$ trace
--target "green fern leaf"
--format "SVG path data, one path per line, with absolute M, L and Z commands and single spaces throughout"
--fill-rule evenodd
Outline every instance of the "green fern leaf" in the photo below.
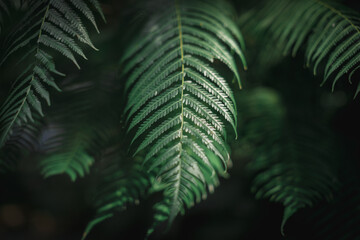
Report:
M 96 73 L 92 72 L 86 73 L 78 78 L 73 82 L 63 85 L 64 90 L 54 102 L 54 107 L 49 110 L 45 119 L 48 127 L 44 129 L 44 133 L 42 139 L 43 144 L 40 146 L 42 154 L 39 160 L 39 165 L 42 175 L 47 178 L 58 175 L 65 174 L 73 181 L 88 174 L 97 157 L 101 153 L 102 148 L 114 131 L 112 126 L 117 123 L 112 114 L 108 114 L 110 108 L 112 108 L 108 86 L 104 86 L 100 83 L 88 80 L 90 75 L 95 78 L 100 82 L 104 79 L 103 73 L 97 69 Z M 100 117 L 98 111 L 102 113 Z
M 50 96 L 48 86 L 52 87 L 59 90 L 52 75 L 54 74 L 64 75 L 57 71 L 52 57 L 46 52 L 46 48 L 50 48 L 60 53 L 71 61 L 80 69 L 74 54 L 75 53 L 86 59 L 85 55 L 82 50 L 75 41 L 75 37 L 82 42 L 94 48 L 91 42 L 85 27 L 83 25 L 82 18 L 74 9 L 78 10 L 97 28 L 92 11 L 84 1 L 71 1 L 70 5 L 68 1 L 58 0 L 51 0 L 47 1 L 36 1 L 27 11 L 24 17 L 19 23 L 19 27 L 9 34 L 9 39 L 14 40 L 4 48 L 0 54 L 0 65 L 6 62 L 8 58 L 26 47 L 31 46 L 21 59 L 19 64 L 24 69 L 21 74 L 14 83 L 9 95 L 0 108 L 0 146 L 2 148 L 11 135 L 14 128 L 22 125 L 28 121 L 31 121 L 34 110 L 42 116 L 42 102 L 45 101 L 50 105 Z M 97 10 L 101 12 L 97 0 L 90 1 Z
M 268 1 L 261 11 L 255 12 L 242 23 L 250 29 L 253 28 L 257 31 L 268 34 L 285 54 L 291 53 L 294 57 L 301 47 L 306 46 L 305 57 L 307 66 L 313 65 L 314 75 L 318 72 L 319 66 L 326 65 L 323 71 L 324 79 L 321 86 L 329 79 L 333 79 L 332 84 L 333 91 L 337 81 L 347 75 L 350 81 L 350 76 L 358 69 L 360 62 L 360 27 L 359 14 L 334 1 L 328 0 L 302 0 L 298 1 L 284 0 L 278 1 Z M 259 36 L 264 37 L 261 33 Z
M 0 173 L 6 172 L 14 170 L 18 161 L 29 153 L 36 150 L 40 144 L 38 138 L 40 135 L 41 130 L 43 126 L 43 122 L 40 120 L 40 116 L 34 114 L 34 121 L 22 128 L 15 128 L 13 134 L 8 141 L 9 144 L 6 144 L 0 151 Z
M 48 139 L 47 140 L 48 144 L 46 144 L 49 152 L 45 158 L 41 161 L 40 165 L 43 176 L 46 178 L 57 175 L 63 174 L 67 174 L 73 182 L 79 177 L 84 177 L 89 171 L 94 162 L 94 157 L 89 154 L 89 139 L 91 139 L 89 132 L 83 131 L 78 131 L 66 125 L 66 128 L 58 127 L 46 130 L 50 132 L 54 132 L 54 136 Z M 87 127 L 83 125 L 83 129 L 87 129 Z M 72 133 L 75 132 L 75 137 Z
M 289 218 L 300 209 L 305 207 L 312 206 L 317 202 L 324 199 L 329 200 L 332 198 L 332 193 L 338 184 L 337 178 L 335 172 L 330 163 L 332 158 L 330 144 L 324 138 L 326 131 L 308 122 L 302 122 L 299 117 L 287 121 L 288 115 L 277 94 L 266 89 L 258 89 L 247 94 L 243 94 L 240 100 L 241 112 L 243 125 L 242 129 L 246 131 L 243 135 L 246 143 L 254 146 L 254 160 L 250 163 L 249 168 L 255 175 L 253 182 L 252 190 L 255 194 L 256 198 L 264 198 L 274 202 L 282 203 L 285 207 L 283 219 L 281 225 L 281 231 L 284 235 L 284 227 Z
M 149 31 L 126 50 L 122 59 L 124 66 L 123 75 L 127 76 L 126 89 L 128 93 L 128 102 L 126 108 L 129 133 L 134 132 L 132 143 L 135 149 L 134 156 L 144 155 L 143 165 L 150 171 L 155 171 L 157 178 L 165 187 L 163 200 L 154 206 L 155 210 L 154 225 L 148 230 L 149 235 L 158 223 L 168 220 L 169 225 L 178 214 L 206 197 L 208 188 L 211 192 L 218 183 L 218 175 L 225 175 L 229 158 L 229 150 L 225 141 L 226 137 L 225 123 L 229 123 L 236 132 L 237 120 L 237 112 L 234 98 L 230 87 L 227 82 L 214 67 L 215 60 L 223 63 L 225 68 L 234 74 L 240 85 L 240 80 L 233 52 L 238 55 L 239 59 L 246 69 L 246 64 L 243 52 L 244 42 L 241 34 L 230 17 L 230 13 L 227 9 L 227 3 L 216 9 L 211 1 L 176 1 L 168 5 L 166 11 L 158 17 L 155 23 L 156 27 Z
M 138 204 L 141 197 L 147 195 L 151 185 L 151 178 L 153 178 L 152 174 L 146 173 L 139 163 L 136 162 L 129 165 L 123 164 L 119 164 L 121 160 L 125 158 L 123 153 L 116 146 L 107 150 L 103 155 L 102 161 L 105 166 L 100 173 L 101 180 L 98 186 L 98 190 L 95 197 L 95 204 L 97 209 L 96 216 L 88 224 L 84 232 L 82 239 L 85 239 L 94 226 L 113 216 L 116 211 L 120 211 L 126 209 L 127 206 L 131 204 Z

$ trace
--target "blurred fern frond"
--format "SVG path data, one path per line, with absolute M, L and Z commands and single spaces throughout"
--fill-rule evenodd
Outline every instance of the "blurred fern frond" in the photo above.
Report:
M 48 177 L 66 173 L 73 182 L 79 177 L 84 177 L 90 170 L 95 161 L 100 155 L 109 140 L 111 136 L 118 133 L 114 126 L 118 126 L 118 117 L 113 110 L 117 105 L 114 91 L 113 76 L 109 75 L 109 69 L 101 70 L 95 68 L 86 73 L 82 73 L 78 76 L 74 78 L 66 78 L 68 83 L 62 85 L 63 92 L 55 96 L 54 108 L 49 110 L 45 119 L 48 127 L 44 129 L 41 148 L 42 155 L 40 163 L 40 167 L 44 177 Z
M 220 62 L 240 82 L 240 78 L 232 51 L 240 57 L 245 69 L 246 64 L 243 52 L 244 45 L 242 36 L 228 12 L 227 2 L 209 1 L 177 1 L 167 4 L 162 14 L 154 20 L 144 36 L 135 41 L 126 51 L 122 60 L 124 64 L 123 73 L 127 75 L 126 89 L 128 93 L 128 102 L 125 110 L 127 114 L 128 132 L 135 132 L 132 143 L 135 149 L 135 156 L 145 153 L 143 164 L 149 172 L 155 169 L 159 181 L 166 186 L 164 193 L 164 200 L 156 204 L 154 226 L 148 231 L 149 235 L 156 225 L 168 219 L 169 225 L 178 214 L 206 197 L 208 188 L 211 192 L 218 183 L 217 175 L 225 174 L 229 157 L 229 150 L 225 141 L 226 137 L 225 123 L 229 123 L 236 132 L 237 121 L 235 101 L 230 86 L 214 67 Z
M 48 177 L 65 173 L 69 176 L 72 181 L 76 180 L 78 176 L 82 177 L 89 172 L 90 167 L 94 162 L 94 157 L 89 153 L 95 133 L 99 126 L 91 123 L 95 122 L 90 120 L 85 122 L 86 119 L 92 119 L 92 111 L 95 111 L 93 99 L 95 95 L 94 88 L 91 83 L 78 83 L 65 86 L 65 91 L 63 92 L 60 104 L 55 104 L 56 109 L 48 114 L 48 127 L 44 129 L 44 135 L 42 140 L 43 144 L 42 148 L 45 154 L 40 163 L 41 170 L 44 177 Z
M 46 131 L 54 135 L 45 140 L 54 144 L 52 151 L 48 151 L 46 157 L 41 161 L 40 165 L 44 178 L 65 173 L 74 181 L 79 177 L 84 177 L 85 174 L 89 173 L 91 165 L 94 163 L 94 157 L 89 154 L 89 150 L 92 138 L 90 127 L 83 125 L 81 129 L 76 129 L 76 127 L 69 127 L 69 125 L 65 125 L 65 126 L 48 128 Z
M 33 121 L 33 112 L 43 115 L 42 106 L 44 101 L 50 106 L 50 96 L 48 87 L 52 87 L 60 91 L 55 81 L 54 74 L 64 75 L 56 70 L 54 61 L 49 49 L 53 51 L 58 52 L 74 63 L 80 69 L 74 54 L 76 54 L 86 59 L 83 51 L 76 42 L 76 39 L 95 49 L 90 39 L 86 29 L 83 23 L 83 19 L 88 19 L 94 26 L 97 29 L 93 12 L 83 0 L 50 0 L 46 1 L 32 1 L 29 7 L 17 26 L 4 40 L 0 55 L 0 66 L 6 62 L 8 58 L 16 53 L 21 52 L 23 56 L 19 56 L 18 62 L 20 75 L 12 83 L 12 87 L 10 92 L 0 109 L 0 147 L 2 147 L 9 138 L 14 127 L 20 126 L 29 121 Z M 93 0 L 91 5 L 98 6 L 97 0 Z M 82 12 L 81 16 L 77 11 Z M 97 7 L 98 11 L 102 11 Z
M 250 31 L 254 31 L 262 40 L 265 34 L 274 40 L 275 44 L 286 54 L 290 53 L 294 56 L 303 45 L 306 48 L 305 53 L 306 64 L 308 67 L 312 66 L 315 76 L 319 71 L 322 67 L 324 76 L 322 86 L 328 79 L 332 78 L 332 90 L 339 79 L 347 75 L 351 84 L 351 78 L 355 71 L 359 69 L 360 57 L 360 28 L 359 13 L 348 8 L 338 2 L 327 0 L 301 0 L 297 1 L 285 0 L 278 1 L 266 1 L 265 5 L 260 9 L 256 8 L 248 13 L 241 19 L 242 25 L 246 26 Z M 356 91 L 355 96 L 360 92 L 360 82 Z
M 326 137 L 326 132 L 322 128 L 300 118 L 294 118 L 290 116 L 286 109 L 281 103 L 279 96 L 275 92 L 265 89 L 259 88 L 243 95 L 239 99 L 241 108 L 240 112 L 243 117 L 242 126 L 245 142 L 254 146 L 253 161 L 249 163 L 249 168 L 255 175 L 252 186 L 252 190 L 255 194 L 256 198 L 263 198 L 282 203 L 285 207 L 281 230 L 284 233 L 283 229 L 285 224 L 290 217 L 301 208 L 312 206 L 317 202 L 324 199 L 329 200 L 332 198 L 333 191 L 338 184 L 337 178 L 332 166 L 331 144 Z
M 128 158 L 118 146 L 114 146 L 107 149 L 103 154 L 100 160 L 103 166 L 100 172 L 100 179 L 95 197 L 96 215 L 88 224 L 83 235 L 83 239 L 85 239 L 93 227 L 111 217 L 117 212 L 125 210 L 129 204 L 138 204 L 141 198 L 146 196 L 151 186 L 152 180 L 154 177 L 152 173 L 147 173 L 138 161 L 128 163 L 124 163 L 124 159 Z
M 39 118 L 41 117 L 36 115 L 35 119 L 38 119 L 33 123 L 29 124 L 21 128 L 14 128 L 13 135 L 9 138 L 8 143 L 4 147 L 0 149 L 0 173 L 14 170 L 16 164 L 19 160 L 23 158 L 31 152 L 37 151 L 39 144 L 39 139 L 43 125 L 43 122 Z
M 63 224 L 57 219 L 60 199 L 36 197 L 28 197 L 28 189 L 40 179 L 30 169 L 36 165 L 44 178 L 53 178 L 46 184 L 56 184 L 57 190 L 69 185 L 69 179 L 77 182 L 70 186 L 88 185 L 77 193 L 84 202 L 74 201 L 75 197 L 65 202 L 82 205 L 73 214 L 89 214 L 82 190 L 94 192 L 94 215 L 85 228 L 83 239 L 88 237 L 95 227 L 99 228 L 99 238 L 107 239 L 115 236 L 113 230 L 101 228 L 103 223 L 133 204 L 137 205 L 142 198 L 150 197 L 153 217 L 146 231 L 136 217 L 135 230 L 148 237 L 156 230 L 165 227 L 169 228 L 178 216 L 207 198 L 220 183 L 220 178 L 229 176 L 227 172 L 231 165 L 229 139 L 240 137 L 233 145 L 240 144 L 231 160 L 252 160 L 247 166 L 253 177 L 250 187 L 256 198 L 269 200 L 284 207 L 281 231 L 284 236 L 285 224 L 288 235 L 291 223 L 311 206 L 320 207 L 327 201 L 334 201 L 316 216 L 318 239 L 358 238 L 359 191 L 352 189 L 358 182 L 347 185 L 337 200 L 338 174 L 346 163 L 345 155 L 358 154 L 357 118 L 349 119 L 350 114 L 358 105 L 342 112 L 349 100 L 347 93 L 331 94 L 325 89 L 313 87 L 310 75 L 283 58 L 282 51 L 276 51 L 275 44 L 286 54 L 296 54 L 304 49 L 306 65 L 313 67 L 315 73 L 324 71 L 324 83 L 333 78 L 333 87 L 346 75 L 353 77 L 359 67 L 359 15 L 342 5 L 328 0 L 293 0 L 255 1 L 266 3 L 262 7 L 245 13 L 241 19 L 245 29 L 252 29 L 260 39 L 248 37 L 249 59 L 244 57 L 245 43 L 236 20 L 236 7 L 244 9 L 253 2 L 238 0 L 239 6 L 234 6 L 225 0 L 173 0 L 105 1 L 104 10 L 111 21 L 105 32 L 94 43 L 103 50 L 93 58 L 84 50 L 89 47 L 96 51 L 88 26 L 98 30 L 95 14 L 104 19 L 98 0 L 0 0 L 0 174 L 7 170 L 28 151 L 34 152 L 27 158 L 38 162 L 24 161 L 19 170 L 25 175 L 25 184 L 8 181 L 0 184 L 13 191 L 22 188 L 27 191 L 23 201 L 41 201 L 49 201 L 56 208 L 56 212 L 41 213 L 36 209 L 27 215 L 20 203 L 13 204 L 27 224 L 39 219 L 52 220 L 56 234 Z M 219 198 L 201 207 L 201 218 L 191 216 L 178 224 L 191 223 L 191 238 L 209 239 L 219 237 L 237 239 L 258 229 L 242 222 L 256 223 L 258 203 L 249 200 L 247 189 L 249 183 L 240 164 L 231 174 L 236 176 Z M 216 225 L 207 221 L 200 226 L 190 221 L 202 220 L 204 207 L 216 212 Z M 244 78 L 240 78 L 240 69 L 247 69 L 247 64 L 255 66 L 245 77 L 250 78 L 245 91 L 236 94 L 237 83 L 241 89 Z M 344 142 L 334 145 L 324 117 L 333 125 L 334 139 Z M 57 69 L 67 69 L 68 76 L 59 84 L 54 75 L 64 76 Z M 175 227 L 169 238 L 188 238 Z M 348 125 L 355 139 L 346 139 L 348 134 L 339 126 Z M 260 217 L 271 212 L 270 220 L 276 218 L 266 203 Z M 131 227 L 119 233 L 123 238 L 128 238 L 127 231 L 134 231 Z M 5 205 L 12 196 L 5 191 L 3 195 Z M 93 59 L 83 65 L 77 57 Z M 344 123 L 334 118 L 335 114 L 343 117 Z M 333 227 L 341 221 L 347 222 L 339 228 Z M 136 239 L 138 234 L 131 232 L 130 239 Z M 136 38 L 128 41 L 131 34 L 136 32 Z M 6 223 L 5 230 L 16 227 Z M 358 167 L 349 163 L 357 174 Z M 252 221 L 245 220 L 246 215 L 251 216 Z M 274 89 L 263 88 L 258 85 L 265 85 Z M 90 184 L 98 180 L 96 188 Z M 211 228 L 220 235 L 212 235 Z M 126 218 L 127 227 L 132 222 Z M 302 231 L 303 225 L 295 224 Z M 81 64 L 83 71 L 76 70 Z

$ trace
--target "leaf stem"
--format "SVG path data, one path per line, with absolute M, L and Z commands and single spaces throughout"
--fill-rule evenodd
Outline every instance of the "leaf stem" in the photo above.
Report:
M 358 33 L 359 34 L 360 34 L 360 30 L 359 29 L 348 17 L 341 13 L 341 12 L 330 5 L 320 0 L 314 0 L 314 1 L 323 6 L 326 8 L 327 8 L 333 12 L 346 20 Z

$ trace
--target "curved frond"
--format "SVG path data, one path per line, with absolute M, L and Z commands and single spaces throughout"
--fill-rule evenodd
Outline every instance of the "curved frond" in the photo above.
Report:
M 317 202 L 324 199 L 329 200 L 332 198 L 332 192 L 338 185 L 337 177 L 331 163 L 331 146 L 326 137 L 326 132 L 322 128 L 311 123 L 304 121 L 299 117 L 288 116 L 277 94 L 271 91 L 264 89 L 259 89 L 240 97 L 241 114 L 244 115 L 242 128 L 246 130 L 244 134 L 244 141 L 254 146 L 254 159 L 250 163 L 249 168 L 255 175 L 253 182 L 252 190 L 255 194 L 256 198 L 264 198 L 276 202 L 282 203 L 285 207 L 281 230 L 283 234 L 284 226 L 288 219 L 301 208 L 312 206 Z M 291 121 L 286 119 L 290 117 Z
M 48 0 L 32 2 L 25 15 L 16 28 L 11 32 L 7 38 L 7 43 L 0 53 L 0 65 L 7 61 L 8 58 L 21 50 L 26 52 L 18 63 L 21 73 L 13 83 L 12 88 L 7 98 L 0 108 L 0 147 L 2 147 L 10 136 L 14 128 L 32 120 L 32 115 L 36 112 L 41 115 L 43 115 L 42 109 L 44 100 L 50 106 L 49 86 L 59 90 L 55 81 L 54 74 L 63 75 L 56 70 L 55 63 L 52 56 L 48 53 L 49 49 L 59 53 L 72 62 L 79 68 L 75 55 L 78 55 L 85 59 L 86 58 L 82 50 L 76 43 L 76 39 L 95 49 L 90 39 L 82 19 L 87 18 L 97 29 L 92 10 L 89 8 L 93 5 L 99 10 L 99 4 L 94 0 L 89 5 L 83 1 Z M 77 11 L 78 10 L 84 15 L 79 15 Z
M 97 210 L 95 217 L 89 222 L 84 232 L 82 239 L 85 239 L 93 227 L 111 217 L 117 212 L 124 210 L 129 204 L 139 204 L 140 199 L 147 194 L 150 188 L 152 175 L 145 172 L 141 165 L 139 163 L 125 164 L 120 164 L 120 163 L 124 157 L 120 149 L 116 147 L 108 149 L 108 151 L 103 154 L 103 158 L 101 160 L 105 166 L 100 173 L 100 179 L 98 186 L 97 185 L 98 190 L 95 197 L 95 203 Z
M 0 149 L 0 173 L 8 171 L 12 171 L 16 166 L 16 163 L 22 158 L 31 152 L 36 150 L 40 144 L 38 138 L 39 138 L 43 123 L 39 120 L 39 116 L 34 116 L 34 123 L 29 124 L 22 128 L 18 128 L 14 129 L 14 134 L 10 138 L 7 143 L 4 147 Z
M 96 67 L 94 70 L 83 73 L 73 81 L 62 86 L 64 90 L 54 101 L 54 108 L 49 109 L 46 119 L 48 127 L 44 129 L 42 140 L 41 150 L 42 154 L 39 165 L 41 172 L 44 177 L 67 174 L 73 182 L 79 177 L 83 177 L 88 174 L 97 157 L 101 152 L 103 147 L 111 136 L 116 133 L 114 126 L 117 127 L 118 119 L 111 110 L 114 108 L 114 93 L 108 89 L 114 86 L 108 82 L 104 85 L 104 79 L 113 81 L 107 75 Z M 90 76 L 95 79 L 89 81 Z M 65 80 L 69 81 L 69 77 Z
M 52 134 L 54 135 L 46 139 L 47 156 L 41 161 L 40 165 L 42 173 L 45 178 L 56 175 L 67 174 L 73 182 L 79 177 L 84 177 L 89 171 L 94 162 L 94 157 L 90 155 L 89 151 L 91 135 L 90 127 L 82 126 L 82 131 L 68 125 L 60 127 L 55 127 L 47 129 L 48 134 Z
M 297 1 L 285 0 L 278 1 L 267 1 L 264 7 L 259 11 L 255 12 L 249 17 L 250 21 L 245 21 L 244 25 L 254 28 L 256 32 L 266 32 L 274 41 L 285 54 L 291 53 L 294 57 L 302 46 L 305 46 L 305 54 L 306 64 L 308 67 L 312 66 L 314 74 L 318 73 L 320 67 L 324 77 L 322 85 L 329 79 L 332 79 L 332 89 L 334 90 L 335 85 L 343 76 L 348 76 L 351 84 L 351 76 L 359 69 L 360 59 L 360 27 L 359 14 L 337 2 L 329 0 L 301 0 Z M 358 94 L 360 88 L 358 84 L 355 96 Z
M 215 8 L 212 1 L 175 1 L 166 6 L 168 8 L 153 23 L 156 27 L 142 36 L 129 47 L 123 56 L 124 70 L 123 74 L 127 76 L 126 88 L 128 92 L 128 102 L 126 108 L 128 126 L 128 132 L 134 133 L 132 141 L 136 155 L 144 156 L 143 164 L 146 169 L 155 171 L 158 179 L 165 187 L 163 201 L 156 204 L 154 226 L 148 231 L 149 235 L 158 223 L 168 220 L 169 225 L 178 214 L 206 197 L 208 190 L 212 191 L 218 183 L 218 175 L 224 175 L 229 161 L 229 150 L 227 146 L 225 124 L 229 123 L 236 133 L 237 123 L 237 112 L 233 94 L 228 83 L 215 67 L 215 61 L 222 63 L 224 68 L 233 74 L 240 83 L 234 52 L 246 69 L 246 63 L 243 52 L 244 43 L 241 34 L 231 19 L 231 15 L 225 4 Z

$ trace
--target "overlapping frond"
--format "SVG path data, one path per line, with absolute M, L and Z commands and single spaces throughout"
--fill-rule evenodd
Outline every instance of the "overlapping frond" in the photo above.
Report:
M 332 89 L 341 77 L 348 75 L 351 84 L 351 77 L 355 71 L 359 69 L 360 57 L 360 22 L 358 13 L 347 8 L 339 3 L 328 0 L 301 0 L 297 1 L 285 0 L 278 1 L 267 1 L 264 7 L 259 11 L 254 11 L 254 14 L 250 14 L 244 24 L 252 28 L 257 32 L 263 33 L 265 31 L 275 42 L 285 54 L 292 53 L 294 56 L 303 45 L 306 49 L 305 56 L 307 66 L 312 66 L 314 74 L 319 73 L 319 68 L 323 69 L 324 81 L 320 84 L 323 85 L 328 79 L 332 79 Z M 360 92 L 360 84 L 358 84 L 355 96 Z
M 73 182 L 79 177 L 84 177 L 89 171 L 94 162 L 94 157 L 90 154 L 89 150 L 92 138 L 91 133 L 90 126 L 82 126 L 82 129 L 77 129 L 73 126 L 65 125 L 66 126 L 53 127 L 46 129 L 47 133 L 48 134 L 53 136 L 46 138 L 47 157 L 46 155 L 40 163 L 41 171 L 45 178 L 56 175 L 67 174 Z
M 90 167 L 94 164 L 96 158 L 101 152 L 103 147 L 107 142 L 109 137 L 117 132 L 112 127 L 117 126 L 118 120 L 111 111 L 113 107 L 113 96 L 109 90 L 112 85 L 106 86 L 100 81 L 106 79 L 103 72 L 97 71 L 96 75 L 91 72 L 83 74 L 74 81 L 63 86 L 63 92 L 54 100 L 54 109 L 50 109 L 45 119 L 48 126 L 44 131 L 42 138 L 41 152 L 43 153 L 40 163 L 41 173 L 46 177 L 63 174 L 67 174 L 73 182 L 79 177 L 83 177 L 90 171 Z M 88 81 L 89 76 L 91 76 L 97 80 Z
M 92 221 L 89 222 L 83 234 L 83 238 L 84 240 L 93 227 L 111 217 L 117 212 L 124 210 L 129 205 L 134 204 L 138 204 L 141 198 L 147 195 L 150 188 L 153 176 L 151 173 L 148 173 L 144 170 L 139 162 L 123 164 L 124 154 L 118 147 L 112 147 L 105 151 L 101 160 L 104 166 L 100 173 L 100 180 L 98 186 L 97 185 L 98 190 L 95 197 L 95 203 L 97 210 L 96 214 Z
M 15 167 L 17 162 L 22 158 L 28 154 L 28 153 L 33 152 L 37 149 L 39 145 L 39 141 L 38 139 L 40 135 L 43 126 L 43 122 L 39 120 L 37 115 L 35 122 L 27 125 L 22 128 L 18 128 L 14 129 L 14 133 L 13 134 L 8 141 L 9 143 L 4 146 L 4 147 L 0 149 L 0 173 L 13 170 Z
M 59 53 L 71 61 L 79 68 L 79 65 L 74 55 L 78 55 L 86 59 L 85 55 L 76 40 L 81 42 L 96 49 L 90 39 L 82 19 L 87 18 L 97 28 L 92 11 L 89 7 L 93 6 L 102 14 L 97 1 L 93 0 L 89 2 L 81 0 L 51 0 L 47 1 L 33 1 L 23 18 L 18 25 L 7 37 L 5 47 L 1 49 L 0 58 L 0 65 L 2 65 L 8 58 L 21 50 L 23 55 L 19 57 L 20 74 L 15 81 L 13 81 L 12 88 L 7 98 L 0 108 L 0 147 L 2 147 L 11 134 L 14 127 L 20 126 L 29 121 L 32 121 L 34 112 L 43 115 L 42 106 L 44 101 L 50 106 L 49 86 L 59 90 L 55 81 L 54 74 L 64 75 L 56 70 L 53 58 L 49 53 L 49 49 Z
M 131 143 L 135 149 L 135 155 L 144 155 L 143 165 L 149 170 L 155 170 L 159 181 L 167 186 L 164 191 L 164 199 L 155 206 L 156 211 L 154 227 L 160 222 L 168 220 L 170 224 L 178 214 L 206 197 L 208 188 L 211 192 L 218 183 L 218 175 L 225 174 L 229 157 L 229 151 L 226 142 L 225 124 L 229 123 L 236 132 L 237 121 L 235 101 L 230 86 L 215 67 L 220 62 L 226 70 L 232 73 L 240 84 L 240 79 L 234 53 L 238 55 L 245 69 L 246 64 L 243 52 L 244 45 L 242 36 L 229 14 L 227 2 L 207 1 L 172 1 L 166 5 L 166 9 L 152 24 L 146 32 L 127 49 L 122 60 L 124 64 L 123 74 L 127 76 L 126 89 L 129 93 L 126 113 L 128 124 L 128 131 L 135 133 Z M 153 232 L 153 226 L 148 232 Z
M 326 131 L 309 122 L 304 121 L 298 117 L 294 118 L 288 115 L 277 94 L 271 91 L 264 89 L 259 89 L 244 95 L 240 99 L 241 112 L 243 117 L 244 138 L 246 142 L 254 147 L 254 158 L 249 167 L 255 174 L 252 190 L 257 198 L 265 198 L 275 202 L 280 202 L 285 206 L 284 215 L 281 228 L 282 232 L 286 221 L 296 212 L 300 209 L 312 205 L 320 200 L 325 199 L 329 200 L 332 196 L 332 191 L 337 185 L 337 179 L 331 164 L 331 146 L 326 137 Z

